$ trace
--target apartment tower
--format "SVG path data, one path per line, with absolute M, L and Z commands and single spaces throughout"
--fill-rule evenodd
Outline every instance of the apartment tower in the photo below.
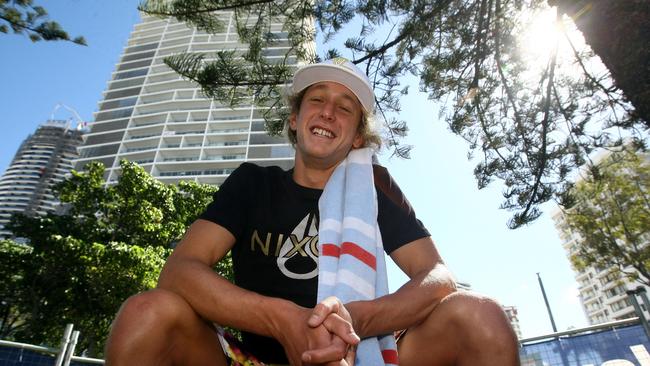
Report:
M 115 181 L 119 175 L 119 160 L 124 159 L 138 163 L 148 172 L 162 182 L 173 183 L 183 180 L 194 180 L 201 183 L 220 184 L 241 162 L 250 161 L 262 166 L 277 165 L 287 169 L 292 166 L 294 151 L 285 137 L 271 137 L 265 132 L 261 109 L 254 106 L 252 99 L 233 109 L 203 96 L 196 84 L 183 79 L 162 62 L 166 56 L 186 52 L 204 53 L 208 59 L 220 50 L 246 51 L 247 45 L 239 43 L 232 12 L 216 13 L 225 25 L 223 33 L 211 34 L 199 31 L 173 19 L 164 19 L 143 15 L 142 21 L 135 26 L 96 112 L 84 145 L 80 149 L 80 159 L 74 164 L 78 170 L 91 160 L 102 161 L 107 168 L 106 177 L 108 182 Z M 276 35 L 278 42 L 263 51 L 269 60 L 284 58 L 289 49 L 287 34 L 282 31 L 282 23 L 272 24 L 270 31 Z M 289 63 L 297 63 L 296 57 L 289 57 Z
M 33 134 L 27 137 L 21 144 L 10 165 L 0 179 L 0 238 L 8 237 L 12 234 L 4 228 L 13 214 L 18 213 L 29 215 L 43 215 L 47 213 L 56 211 L 59 202 L 52 193 L 53 186 L 62 181 L 71 168 L 73 159 L 78 157 L 76 148 L 82 143 L 82 131 L 71 128 L 70 122 L 57 120 L 50 120 L 40 125 Z
M 582 269 L 573 268 L 578 286 L 580 300 L 588 322 L 593 325 L 611 321 L 620 320 L 637 316 L 632 298 L 626 292 L 636 290 L 640 287 L 645 287 L 646 292 L 650 292 L 649 288 L 622 276 L 610 268 L 597 268 L 592 266 Z M 552 217 L 566 253 L 569 258 L 577 251 L 577 245 L 582 239 L 580 235 L 572 230 L 567 224 L 564 214 L 561 210 L 557 210 Z M 650 319 L 650 313 L 645 304 L 642 297 L 637 296 L 636 300 L 643 311 L 646 319 Z M 594 161 L 598 164 L 611 154 L 605 152 L 595 157 Z M 634 268 L 630 267 L 625 269 L 626 272 L 635 272 Z M 650 155 L 644 154 L 645 161 L 650 162 Z

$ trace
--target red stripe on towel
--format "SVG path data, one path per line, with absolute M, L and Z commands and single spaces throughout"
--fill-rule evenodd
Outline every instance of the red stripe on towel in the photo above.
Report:
M 347 254 L 351 255 L 356 258 L 370 267 L 374 270 L 376 270 L 376 257 L 372 254 L 356 244 L 351 242 L 344 242 L 341 246 L 341 254 Z
M 337 257 L 338 258 L 340 254 L 340 250 L 339 247 L 333 244 L 322 244 L 322 255 L 325 256 Z
M 389 364 L 398 365 L 399 363 L 398 358 L 398 354 L 396 350 L 392 350 L 388 349 L 390 350 L 384 350 L 382 351 L 382 355 L 384 362 L 384 363 Z

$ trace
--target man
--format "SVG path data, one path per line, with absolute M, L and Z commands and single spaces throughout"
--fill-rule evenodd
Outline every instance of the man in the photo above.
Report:
M 205 213 L 192 225 L 163 268 L 157 289 L 128 298 L 115 319 L 106 348 L 106 365 L 237 365 L 223 353 L 239 346 L 229 345 L 217 325 L 237 328 L 243 332 L 244 346 L 256 357 L 242 356 L 239 351 L 230 352 L 230 358 L 247 357 L 251 365 L 257 360 L 267 364 L 316 365 L 349 365 L 353 363 L 355 346 L 362 338 L 402 331 L 398 344 L 400 365 L 517 365 L 519 360 L 516 339 L 500 306 L 492 300 L 467 292 L 456 291 L 454 281 L 439 255 L 429 235 L 398 190 L 389 182 L 376 192 L 379 208 L 378 221 L 386 252 L 411 279 L 396 292 L 370 301 L 355 301 L 343 304 L 332 296 L 316 305 L 318 198 L 335 168 L 352 150 L 379 142 L 369 125 L 369 117 L 374 109 L 374 94 L 367 77 L 347 60 L 335 59 L 324 63 L 303 67 L 294 75 L 292 109 L 287 128 L 290 139 L 295 145 L 295 168 L 289 172 L 243 164 L 223 184 Z M 236 285 L 213 273 L 211 267 L 232 250 Z

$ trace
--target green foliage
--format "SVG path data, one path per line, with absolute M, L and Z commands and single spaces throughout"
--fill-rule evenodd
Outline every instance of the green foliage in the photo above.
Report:
M 562 201 L 567 198 L 567 175 L 585 162 L 595 149 L 621 146 L 621 132 L 643 150 L 650 122 L 640 119 L 591 50 L 579 47 L 576 37 L 565 30 L 573 25 L 572 19 L 557 12 L 557 23 L 565 25 L 557 36 L 556 45 L 541 55 L 528 55 L 530 41 L 518 38 L 528 29 L 531 16 L 550 9 L 545 0 L 448 0 L 432 1 L 374 0 L 358 2 L 339 0 L 257 0 L 147 0 L 140 5 L 143 11 L 163 17 L 171 16 L 209 32 L 225 30 L 229 14 L 217 10 L 232 12 L 241 46 L 234 51 L 203 54 L 174 55 L 166 59 L 166 64 L 183 76 L 198 83 L 206 95 L 230 105 L 250 100 L 245 95 L 254 95 L 256 104 L 272 107 L 265 115 L 268 130 L 273 133 L 281 132 L 287 110 L 279 98 L 298 61 L 313 62 L 321 58 L 309 51 L 318 33 L 327 46 L 335 46 L 323 52 L 323 58 L 341 55 L 350 59 L 367 73 L 374 85 L 379 118 L 385 123 L 387 144 L 397 156 L 407 157 L 411 147 L 400 142 L 408 130 L 407 122 L 399 118 L 400 97 L 408 93 L 405 80 L 413 75 L 419 79 L 419 88 L 443 107 L 442 113 L 451 131 L 469 142 L 470 158 L 477 158 L 475 174 L 480 189 L 497 179 L 505 183 L 503 208 L 514 212 L 508 226 L 515 229 L 541 216 L 539 205 L 550 200 Z M 279 45 L 288 47 L 288 55 L 278 59 L 266 59 L 264 48 Z M 614 6 L 614 2 L 601 1 L 598 6 Z M 548 37 L 556 37 L 554 29 L 548 29 Z M 630 68 L 644 71 L 646 66 L 638 65 Z M 611 28 L 609 23 L 596 26 Z
M 25 223 L 17 222 L 21 226 L 13 233 L 23 233 L 35 224 L 30 220 L 39 220 L 38 224 L 47 227 L 51 225 L 57 226 L 56 232 L 62 235 L 70 235 L 92 242 L 107 242 L 114 241 L 143 246 L 161 246 L 166 247 L 179 240 L 187 228 L 209 203 L 216 188 L 194 182 L 183 182 L 176 186 L 163 184 L 151 176 L 135 163 L 124 160 L 120 162 L 122 174 L 116 185 L 105 186 L 103 165 L 98 162 L 90 162 L 83 172 L 72 171 L 72 176 L 57 187 L 58 196 L 69 212 L 64 216 L 51 215 L 43 218 L 25 218 Z
M 120 178 L 116 184 L 107 186 L 103 178 L 104 166 L 96 162 L 88 164 L 83 172 L 73 171 L 71 176 L 57 187 L 58 196 L 66 210 L 62 215 L 51 214 L 41 217 L 14 216 L 8 227 L 16 237 L 27 239 L 29 246 L 7 241 L 0 242 L 0 273 L 6 280 L 0 284 L 1 312 L 4 317 L 0 326 L 1 338 L 41 344 L 55 345 L 60 342 L 61 333 L 66 323 L 73 323 L 82 333 L 78 349 L 91 356 L 100 356 L 112 320 L 122 302 L 131 295 L 155 287 L 160 272 L 173 244 L 179 241 L 187 227 L 194 221 L 210 200 L 216 188 L 191 182 L 181 182 L 177 186 L 161 184 L 136 164 L 122 160 Z M 228 258 L 214 268 L 226 277 L 232 279 L 231 264 Z
M 21 245 L 8 240 L 0 240 L 0 275 L 3 279 L 0 283 L 0 293 L 1 297 L 0 304 L 0 339 L 10 339 L 13 334 L 21 329 L 25 326 L 25 316 L 19 312 L 20 305 L 24 298 L 24 288 L 21 283 L 25 275 L 26 269 L 29 264 L 28 258 L 33 248 L 27 246 Z
M 27 35 L 32 42 L 43 41 L 56 41 L 60 40 L 69 41 L 81 45 L 87 45 L 85 39 L 81 36 L 71 39 L 67 32 L 56 22 L 47 20 L 48 16 L 47 11 L 42 6 L 34 5 L 34 1 L 30 0 L 0 0 L 0 33 L 8 33 L 10 29 L 14 33 Z
M 21 325 L 2 335 L 6 338 L 40 344 L 57 345 L 60 341 L 63 327 L 68 323 L 73 323 L 82 334 L 78 348 L 93 356 L 100 353 L 112 319 L 120 305 L 128 296 L 154 287 L 169 250 L 161 247 L 142 247 L 115 242 L 106 244 L 84 242 L 79 239 L 52 234 L 47 241 L 33 243 L 32 250 L 15 250 L 23 245 L 4 241 L 0 258 L 2 268 L 13 266 L 18 270 L 1 294 L 5 298 L 11 298 L 14 307 L 10 313 L 19 318 Z
M 613 154 L 604 161 L 590 169 L 585 179 L 577 183 L 571 191 L 575 203 L 565 211 L 566 224 L 581 237 L 571 258 L 574 266 L 579 269 L 591 266 L 598 268 L 612 268 L 634 281 L 638 281 L 646 285 L 650 285 L 650 164 L 643 160 L 643 156 L 625 151 Z

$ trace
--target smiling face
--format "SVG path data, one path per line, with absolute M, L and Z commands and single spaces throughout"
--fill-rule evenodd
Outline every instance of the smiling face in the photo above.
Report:
M 363 138 L 359 132 L 359 126 L 362 116 L 362 107 L 355 95 L 346 87 L 340 84 L 332 82 L 320 82 L 309 87 L 303 97 L 298 111 L 292 113 L 289 119 L 289 127 L 296 132 L 297 141 L 296 146 L 296 161 L 297 165 L 301 163 L 320 167 L 331 168 L 344 159 L 352 148 L 358 148 L 363 146 Z

